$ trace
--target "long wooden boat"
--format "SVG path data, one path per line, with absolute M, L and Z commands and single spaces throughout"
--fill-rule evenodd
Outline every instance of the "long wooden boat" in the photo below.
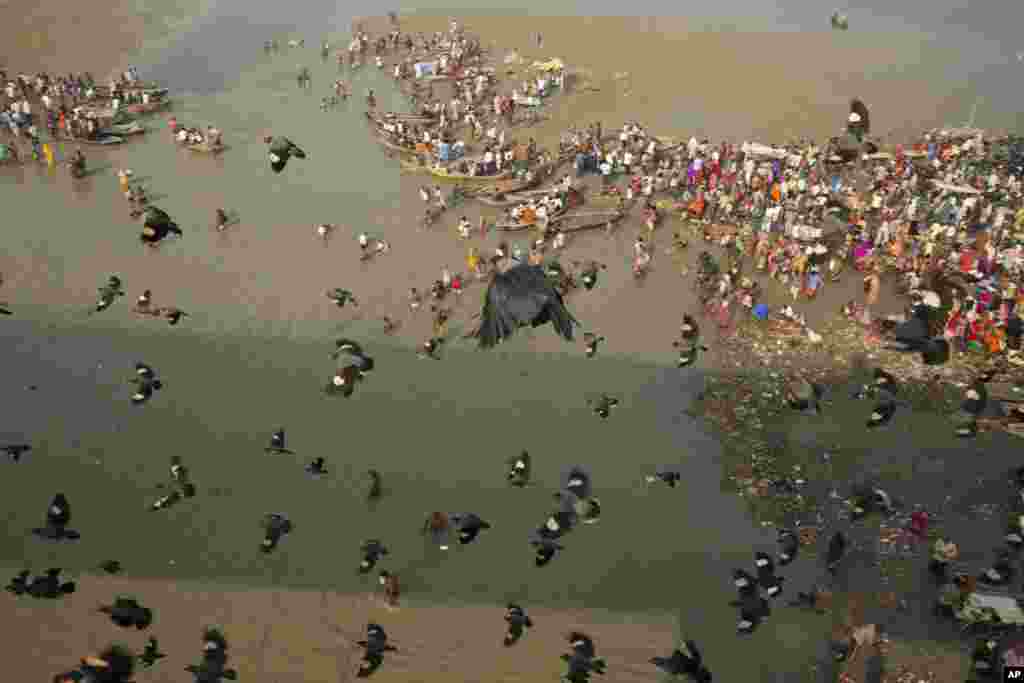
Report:
M 619 221 L 624 217 L 626 213 L 616 210 L 575 210 L 562 215 L 554 224 L 557 229 L 566 233 L 571 233 L 608 227 L 609 222 L 613 224 Z
M 525 191 L 539 183 L 541 179 L 539 175 L 535 172 L 528 178 L 515 178 L 510 180 L 499 182 L 490 186 L 481 187 L 475 192 L 474 197 L 489 204 L 497 202 L 491 205 L 506 205 L 503 200 L 496 197 L 507 197 L 512 194 Z
M 411 157 L 415 157 L 417 153 L 415 149 L 402 146 L 388 139 L 384 135 L 378 134 L 374 136 L 376 142 L 387 149 L 399 154 Z
M 610 222 L 614 223 L 622 219 L 625 214 L 617 210 L 586 210 L 582 211 L 567 211 L 549 220 L 548 229 L 554 229 L 569 233 L 604 227 Z M 524 224 L 520 223 L 497 224 L 494 229 L 505 232 L 519 232 L 539 228 L 539 223 Z
M 133 120 L 132 122 L 123 124 L 112 124 L 100 132 L 102 134 L 125 137 L 143 134 L 148 130 Z
M 87 108 L 96 118 L 102 121 L 107 120 L 113 121 L 120 113 L 141 114 L 146 114 L 156 112 L 166 108 L 170 105 L 171 100 L 161 100 L 156 102 L 151 102 L 148 104 L 138 104 L 126 105 L 116 112 L 110 107 L 106 107 L 92 106 Z
M 519 196 L 503 195 L 505 199 L 497 199 L 490 195 L 486 195 L 476 194 L 473 198 L 477 201 L 489 206 L 500 208 L 507 208 L 521 204 L 526 201 Z
M 124 138 L 114 135 L 100 135 L 93 139 L 85 138 L 79 138 L 75 139 L 75 144 L 83 144 L 91 146 L 103 146 L 121 144 L 125 141 Z
M 402 113 L 394 112 L 385 112 L 376 116 L 366 111 L 367 117 L 378 122 L 389 121 L 408 123 L 429 123 L 437 121 L 436 115 L 430 114 Z
M 409 114 L 389 114 L 379 115 L 367 110 L 364 114 L 370 123 L 381 129 L 385 123 L 407 123 L 411 124 L 424 123 L 432 123 L 436 121 L 436 117 L 423 115 Z
M 498 175 L 489 175 L 479 176 L 451 173 L 444 169 L 439 169 L 432 166 L 424 166 L 414 163 L 406 161 L 401 161 L 402 168 L 410 171 L 421 172 L 426 172 L 437 178 L 451 181 L 477 183 L 491 183 L 497 181 L 513 178 L 515 174 L 514 170 L 510 170 Z
M 552 193 L 561 191 L 561 187 L 548 187 L 532 190 L 529 189 L 516 192 L 506 192 L 501 200 L 491 195 L 483 195 L 479 193 L 475 195 L 475 199 L 487 205 L 497 207 L 504 208 L 526 203 L 537 197 L 542 197 Z M 572 188 L 582 195 L 584 189 L 582 185 L 574 185 Z
M 151 91 L 164 89 L 161 84 L 154 82 L 137 81 L 139 82 L 125 82 L 119 84 L 119 89 L 123 91 Z M 98 93 L 107 93 L 111 92 L 109 84 L 96 84 L 94 90 Z

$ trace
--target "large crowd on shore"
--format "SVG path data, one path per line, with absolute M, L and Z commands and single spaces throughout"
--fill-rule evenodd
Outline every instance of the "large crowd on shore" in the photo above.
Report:
M 917 302 L 944 310 L 944 335 L 960 348 L 1015 355 L 1019 351 L 1024 300 L 1024 171 L 1020 143 L 1013 137 L 992 137 L 977 129 L 932 130 L 887 152 L 856 154 L 853 159 L 836 157 L 838 137 L 820 144 L 809 141 L 775 145 L 667 139 L 653 135 L 635 121 L 608 135 L 599 122 L 563 133 L 558 158 L 571 159 L 577 178 L 594 172 L 602 177 L 603 192 L 617 197 L 624 208 L 643 200 L 645 224 L 653 229 L 665 212 L 678 212 L 685 222 L 703 226 L 703 239 L 725 248 L 729 261 L 707 280 L 717 316 L 731 321 L 736 309 L 756 310 L 760 291 L 752 273 L 765 273 L 796 301 L 817 296 L 826 284 L 841 279 L 848 267 L 863 276 L 865 298 L 849 307 L 857 319 L 870 323 L 881 293 L 880 278 L 885 271 L 898 274 L 902 288 Z M 486 172 L 502 171 L 502 150 L 511 162 L 514 141 L 506 142 L 502 124 L 509 126 L 518 88 L 509 97 L 491 80 L 493 102 L 476 107 L 482 90 L 465 87 L 466 111 L 457 98 L 448 104 L 415 90 L 414 104 L 439 117 L 430 125 L 394 124 L 398 137 L 421 138 L 419 151 L 456 148 L 458 153 L 439 154 L 436 164 L 464 154 L 465 142 L 448 143 L 461 121 L 480 137 L 497 143 L 499 153 L 485 152 Z M 455 49 L 461 41 L 438 34 L 430 41 L 433 50 Z M 484 55 L 476 49 L 462 52 L 476 67 L 483 68 Z M 681 227 L 672 246 L 685 247 L 691 238 Z M 455 58 L 445 68 L 453 75 L 465 65 Z M 650 246 L 638 249 L 638 259 L 650 263 Z M 847 124 L 853 130 L 860 117 L 853 111 Z M 396 78 L 409 78 L 408 72 L 396 67 Z M 543 73 L 534 87 L 545 90 Z M 744 273 L 743 257 L 751 259 Z

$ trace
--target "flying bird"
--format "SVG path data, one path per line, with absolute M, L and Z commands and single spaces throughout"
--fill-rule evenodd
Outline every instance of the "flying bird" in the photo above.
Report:
M 562 476 L 562 489 L 570 492 L 582 500 L 589 499 L 593 494 L 593 489 L 592 478 L 589 472 L 583 466 L 575 465 L 568 468 Z
M 325 464 L 325 457 L 318 457 L 304 467 L 305 472 L 315 479 L 328 474 Z
M 507 633 L 503 640 L 503 645 L 509 647 L 518 642 L 524 634 L 526 629 L 533 626 L 533 622 L 522 607 L 518 605 L 509 603 L 506 608 L 506 612 L 504 618 L 507 624 Z
M 387 634 L 381 626 L 370 622 L 367 626 L 366 639 L 357 641 L 358 645 L 364 648 L 364 653 L 356 677 L 363 678 L 369 677 L 382 665 L 385 653 L 397 651 L 395 647 L 389 644 Z
M 754 576 L 742 569 L 736 569 L 732 571 L 733 580 L 733 584 L 741 598 L 758 592 L 758 584 L 757 580 Z
M 388 554 L 388 550 L 379 539 L 371 539 L 366 541 L 361 545 L 360 550 L 362 557 L 359 567 L 359 574 L 367 574 L 375 568 L 380 559 Z
M 339 308 L 344 308 L 346 304 L 350 304 L 354 307 L 358 308 L 359 304 L 353 293 L 349 290 L 341 288 L 335 288 L 326 292 L 326 297 L 334 303 Z
M 227 668 L 229 646 L 225 636 L 222 632 L 214 628 L 206 628 L 203 634 L 203 652 L 200 664 L 187 666 L 185 670 L 193 675 L 195 683 L 218 683 L 222 680 L 236 680 L 238 675 L 236 670 Z
M 480 348 L 489 349 L 513 335 L 517 329 L 527 326 L 535 328 L 550 322 L 558 334 L 568 342 L 574 339 L 574 326 L 579 324 L 566 308 L 562 296 L 552 285 L 541 267 L 524 264 L 519 264 L 504 272 L 495 274 L 486 290 L 485 301 L 480 317 L 481 321 L 476 334 Z
M 271 513 L 264 516 L 262 523 L 265 532 L 261 547 L 261 551 L 265 553 L 269 553 L 276 549 L 281 539 L 293 530 L 294 526 L 292 523 L 285 515 L 277 513 Z
M 183 463 L 180 455 L 171 456 L 170 475 L 172 490 L 169 494 L 164 495 L 152 504 L 150 509 L 154 511 L 169 508 L 184 499 L 195 497 L 196 488 L 190 477 L 189 471 Z
M 285 432 L 284 428 L 276 429 L 271 436 L 270 445 L 265 448 L 264 451 L 269 454 L 282 454 L 293 455 L 294 452 L 286 448 Z
M 326 389 L 327 393 L 331 395 L 341 395 L 347 398 L 353 395 L 356 383 L 366 378 L 373 369 L 375 365 L 373 358 L 367 355 L 358 343 L 348 339 L 341 339 L 335 342 L 336 349 L 331 354 L 332 359 L 337 360 L 343 355 L 348 358 L 348 362 L 341 369 L 336 371 Z
M 739 607 L 740 613 L 737 625 L 737 633 L 741 635 L 751 634 L 770 613 L 769 603 L 756 592 L 747 594 L 731 604 Z
M 607 394 L 602 393 L 599 397 L 588 401 L 593 413 L 602 419 L 607 419 L 610 415 L 612 410 L 619 405 L 619 399 L 612 397 Z
M 291 158 L 305 159 L 307 155 L 304 151 L 288 139 L 281 136 L 266 136 L 263 141 L 269 145 L 269 149 L 268 156 L 271 168 L 274 173 L 281 173 L 284 169 Z
M 33 529 L 32 533 L 39 537 L 54 540 L 76 540 L 80 538 L 79 532 L 66 528 L 72 518 L 70 505 L 64 493 L 57 493 L 51 502 L 47 510 L 45 527 Z
M 666 484 L 669 488 L 675 488 L 681 481 L 681 473 L 677 467 L 665 467 L 660 468 L 650 475 L 646 475 L 644 479 L 647 484 L 653 484 L 659 481 Z
M 755 563 L 758 575 L 758 583 L 768 597 L 773 598 L 778 597 L 781 593 L 785 578 L 776 575 L 774 562 L 768 554 L 758 551 L 755 555 Z
M 28 595 L 35 598 L 55 599 L 75 592 L 76 588 L 75 581 L 62 581 L 62 570 L 58 568 L 51 568 L 43 575 L 32 577 L 30 570 L 24 570 L 15 576 L 7 586 L 6 590 L 16 595 Z
M 152 667 L 158 660 L 166 657 L 165 653 L 160 652 L 157 638 L 151 636 L 148 639 L 143 652 L 138 658 L 139 662 L 146 668 Z
M 550 537 L 550 529 L 543 527 L 536 531 L 530 541 L 535 550 L 535 566 L 540 567 L 547 566 L 559 551 L 564 550 L 564 546 L 557 543 L 554 539 Z
M 583 683 L 588 681 L 591 673 L 605 674 L 606 670 L 606 664 L 602 658 L 597 657 L 594 642 L 588 635 L 580 632 L 571 632 L 568 636 L 571 652 L 561 656 L 562 660 L 566 662 L 568 668 L 565 679 L 571 683 Z
M 522 488 L 526 486 L 530 483 L 530 479 L 532 467 L 532 462 L 530 454 L 524 449 L 519 456 L 512 458 L 507 461 L 509 468 L 506 474 L 507 479 L 511 485 Z
M 135 364 L 135 374 L 129 382 L 135 385 L 135 390 L 130 399 L 134 405 L 140 405 L 147 402 L 157 391 L 163 388 L 163 384 L 161 380 L 157 378 L 155 371 L 149 366 L 141 362 Z
M 117 560 L 107 560 L 98 565 L 98 569 L 102 570 L 105 573 L 112 575 L 120 574 L 123 570 L 121 562 Z
M 27 444 L 12 444 L 8 445 L 0 446 L 0 451 L 8 456 L 12 462 L 16 463 L 20 462 L 22 456 L 32 450 L 32 446 Z
M 779 552 L 777 556 L 780 565 L 785 566 L 794 561 L 799 551 L 800 543 L 799 537 L 793 530 L 787 529 L 778 529 L 778 535 L 777 542 L 779 546 Z
M 132 598 L 118 597 L 112 604 L 101 606 L 97 611 L 107 615 L 113 623 L 123 628 L 135 628 L 139 630 L 144 630 L 152 624 L 153 618 L 152 610 L 143 606 L 136 600 Z
M 703 664 L 702 656 L 694 640 L 685 640 L 680 648 L 675 649 L 669 657 L 655 657 L 650 660 L 657 668 L 673 676 L 687 675 L 696 683 L 711 683 L 712 679 L 711 673 Z
M 383 493 L 382 478 L 380 473 L 375 469 L 371 469 L 366 472 L 365 478 L 367 482 L 366 498 L 369 503 L 375 503 L 381 498 Z
M 184 233 L 166 212 L 156 206 L 147 206 L 144 213 L 143 228 L 139 238 L 148 246 L 155 246 L 168 237 L 172 235 L 180 237 Z
M 492 528 L 490 524 L 474 513 L 452 513 L 448 515 L 450 521 L 455 527 L 460 545 L 467 545 L 476 540 L 481 531 Z
M 113 275 L 108 278 L 107 283 L 99 288 L 99 298 L 93 310 L 96 313 L 104 311 L 108 308 L 115 302 L 117 298 L 125 295 L 121 279 L 117 275 Z

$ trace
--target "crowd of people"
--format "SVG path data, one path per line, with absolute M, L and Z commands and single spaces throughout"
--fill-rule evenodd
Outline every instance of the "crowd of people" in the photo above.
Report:
M 52 152 L 41 142 L 44 129 L 51 139 L 90 140 L 97 139 L 114 120 L 116 115 L 129 105 L 149 105 L 161 97 L 161 93 L 144 87 L 135 67 L 129 67 L 123 74 L 111 76 L 107 85 L 99 85 L 90 73 L 64 75 L 41 73 L 35 75 L 17 74 L 12 77 L 0 70 L 0 83 L 4 83 L 0 96 L 0 129 L 8 133 L 10 142 L 4 146 L 15 159 L 52 160 Z M 29 151 L 19 155 L 18 143 L 26 143 Z

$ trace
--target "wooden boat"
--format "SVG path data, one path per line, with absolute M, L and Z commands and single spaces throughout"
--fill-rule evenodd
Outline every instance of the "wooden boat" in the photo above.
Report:
M 483 176 L 479 176 L 451 173 L 445 169 L 441 169 L 431 166 L 425 166 L 410 162 L 402 161 L 402 168 L 410 171 L 423 172 L 427 172 L 436 178 L 460 182 L 483 183 L 493 182 L 513 178 L 515 174 L 513 169 L 497 175 Z
M 436 121 L 437 117 L 432 114 L 400 113 L 392 112 L 386 112 L 377 116 L 372 115 L 370 112 L 366 112 L 367 117 L 378 122 L 389 121 L 408 123 L 431 123 Z
M 523 178 L 513 179 L 497 183 L 491 186 L 481 187 L 476 191 L 474 196 L 484 202 L 493 205 L 512 205 L 503 203 L 506 200 L 498 199 L 498 197 L 504 197 L 507 199 L 509 195 L 519 193 L 525 191 L 539 183 L 541 179 L 535 171 L 529 178 Z
M 391 141 L 381 134 L 378 134 L 373 137 L 377 143 L 389 150 L 401 155 L 410 156 L 414 157 L 418 154 L 414 148 L 408 148 Z
M 623 212 L 616 210 L 584 210 L 580 211 L 571 211 L 564 214 L 552 224 L 557 230 L 567 233 L 579 232 L 589 230 L 605 228 L 610 223 L 614 224 L 626 216 Z
M 157 91 L 163 89 L 160 83 L 139 81 L 140 82 L 127 82 L 119 84 L 119 89 L 123 91 Z M 106 94 L 110 92 L 110 88 L 108 84 L 96 84 L 94 88 L 97 93 Z
M 76 144 L 83 144 L 93 146 L 104 146 L 124 143 L 124 138 L 114 135 L 105 135 L 101 134 L 96 137 L 91 139 L 87 138 L 74 139 Z
M 518 196 L 504 195 L 505 199 L 496 199 L 494 196 L 477 194 L 472 198 L 486 205 L 499 208 L 506 208 L 518 205 L 524 203 L 526 200 Z
M 501 199 L 491 195 L 490 196 L 479 193 L 475 195 L 475 199 L 487 205 L 501 208 L 505 208 L 522 204 L 529 202 L 531 199 L 548 195 L 554 192 L 561 192 L 561 187 L 549 187 L 540 189 L 505 193 Z M 582 196 L 583 186 L 573 186 L 574 190 Z
M 587 211 L 566 211 L 548 220 L 548 229 L 557 230 L 567 233 L 606 227 L 610 221 L 614 223 L 622 219 L 625 214 L 617 210 L 591 210 Z M 539 223 L 524 224 L 520 223 L 508 223 L 495 225 L 496 230 L 507 232 L 516 232 L 529 230 L 534 228 L 539 229 Z
M 131 123 L 116 124 L 112 124 L 102 131 L 101 134 L 105 134 L 124 137 L 143 134 L 148 130 L 133 120 Z

